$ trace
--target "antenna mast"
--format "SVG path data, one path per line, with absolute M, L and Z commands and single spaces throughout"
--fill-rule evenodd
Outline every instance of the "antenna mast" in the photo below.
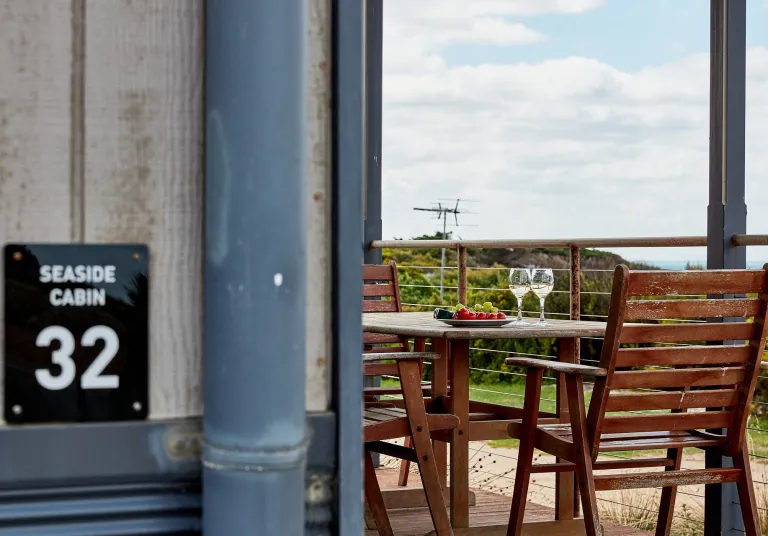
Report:
M 460 199 L 456 199 L 454 208 L 446 207 L 445 208 L 439 200 L 436 208 L 427 208 L 415 207 L 413 210 L 437 213 L 437 219 L 443 219 L 443 226 L 442 239 L 445 240 L 447 236 L 447 220 L 448 214 L 454 214 L 455 226 L 459 227 L 458 219 L 458 215 L 464 211 L 459 210 L 459 205 Z M 440 278 L 440 300 L 443 301 L 444 291 L 444 274 L 446 254 L 445 248 L 442 248 Z

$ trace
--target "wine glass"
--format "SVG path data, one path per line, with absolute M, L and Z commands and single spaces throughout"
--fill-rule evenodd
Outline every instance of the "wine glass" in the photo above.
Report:
M 545 321 L 544 310 L 545 299 L 552 290 L 554 286 L 554 277 L 551 269 L 533 269 L 531 272 L 531 278 L 530 289 L 540 298 L 540 318 L 538 322 L 531 325 L 536 326 L 545 326 L 552 325 Z
M 515 268 L 510 270 L 509 279 L 509 288 L 517 300 L 518 308 L 517 320 L 514 321 L 510 324 L 517 326 L 527 325 L 527 323 L 523 321 L 522 312 L 522 299 L 525 294 L 531 290 L 531 271 L 525 268 Z

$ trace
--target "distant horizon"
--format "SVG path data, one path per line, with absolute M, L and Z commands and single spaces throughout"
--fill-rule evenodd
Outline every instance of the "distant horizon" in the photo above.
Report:
M 673 260 L 659 260 L 637 259 L 626 259 L 629 261 L 636 263 L 642 263 L 658 267 L 667 270 L 673 270 L 684 269 L 688 264 L 706 267 L 706 259 L 694 259 L 685 261 Z M 768 261 L 747 261 L 747 268 L 754 269 L 762 268 Z

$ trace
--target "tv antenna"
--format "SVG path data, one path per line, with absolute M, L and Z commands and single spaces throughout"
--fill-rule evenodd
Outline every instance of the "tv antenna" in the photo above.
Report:
M 448 205 L 444 206 L 442 201 L 453 201 L 453 199 L 440 199 L 437 203 L 437 207 L 428 208 L 414 207 L 414 210 L 436 213 L 438 220 L 442 219 L 443 223 L 442 240 L 447 239 L 448 214 L 453 214 L 454 217 L 455 227 L 459 227 L 458 214 L 472 214 L 459 209 L 459 204 L 462 199 L 455 199 L 455 203 L 452 207 Z M 440 278 L 440 300 L 443 301 L 444 291 L 444 274 L 446 254 L 445 248 L 442 248 Z

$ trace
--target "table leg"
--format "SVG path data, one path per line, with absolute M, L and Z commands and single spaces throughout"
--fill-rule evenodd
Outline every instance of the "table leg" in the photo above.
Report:
M 450 342 L 451 356 L 451 413 L 459 417 L 460 425 L 452 432 L 451 457 L 450 487 L 451 499 L 451 524 L 455 529 L 469 528 L 469 379 L 469 340 L 454 340 Z
M 432 398 L 444 397 L 448 395 L 448 384 L 450 353 L 450 345 L 448 340 L 444 339 L 432 339 L 432 351 L 441 354 L 441 359 L 432 362 Z M 448 443 L 441 441 L 433 441 L 433 446 L 439 479 L 443 488 L 447 489 Z
M 561 472 L 556 474 L 556 482 L 555 519 L 560 520 L 571 520 L 578 515 L 579 503 L 574 472 Z M 559 374 L 557 380 L 557 412 L 561 423 L 570 423 L 568 400 L 565 387 L 564 375 Z M 572 338 L 564 338 L 559 340 L 559 361 L 566 363 L 577 363 L 576 348 L 576 340 Z M 557 461 L 561 461 L 558 457 Z

